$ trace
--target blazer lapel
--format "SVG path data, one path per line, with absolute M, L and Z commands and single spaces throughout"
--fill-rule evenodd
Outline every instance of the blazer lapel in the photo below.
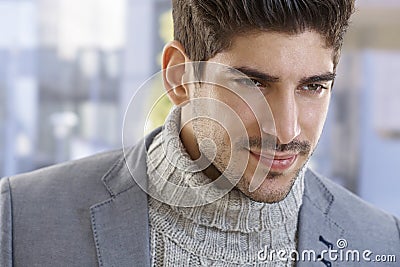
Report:
M 92 226 L 97 252 L 99 266 L 149 266 L 150 262 L 149 251 L 149 246 L 147 198 L 145 194 L 139 187 L 135 187 L 91 208 L 91 216 Z
M 110 198 L 91 207 L 91 215 L 92 227 L 97 253 L 99 266 L 150 266 L 149 225 L 147 194 L 141 189 L 146 187 L 147 176 L 146 157 L 146 153 L 147 147 L 153 138 L 159 131 L 159 129 L 151 134 L 143 141 L 125 153 L 121 158 L 102 179 L 103 182 L 110 194 Z
M 337 241 L 344 237 L 344 229 L 330 217 L 329 213 L 331 208 L 334 203 L 334 197 L 321 182 L 311 171 L 307 171 L 305 178 L 305 189 L 303 199 L 303 203 L 299 215 L 298 246 L 299 260 L 296 266 L 332 266 L 332 263 L 329 259 L 328 255 L 323 253 L 324 249 L 326 252 L 330 249 L 337 249 Z M 321 259 L 321 253 L 324 257 Z M 336 262 L 334 266 L 338 266 Z M 315 257 L 316 261 L 313 260 Z

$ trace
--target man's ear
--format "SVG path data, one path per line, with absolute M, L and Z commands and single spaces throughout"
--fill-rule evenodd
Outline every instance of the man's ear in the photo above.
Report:
M 173 41 L 165 45 L 163 52 L 162 59 L 163 81 L 164 86 L 168 93 L 170 100 L 177 106 L 185 103 L 190 98 L 189 93 L 187 87 L 183 82 L 183 78 L 185 74 L 185 63 L 189 61 L 189 59 L 186 55 L 183 47 L 181 43 L 177 41 Z

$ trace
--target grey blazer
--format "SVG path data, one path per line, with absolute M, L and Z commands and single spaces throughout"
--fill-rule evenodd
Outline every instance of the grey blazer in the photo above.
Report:
M 146 182 L 146 147 L 157 132 L 153 132 L 129 151 L 125 160 L 122 151 L 110 152 L 12 177 L 0 179 L 0 267 L 23 266 L 119 266 L 150 266 L 149 227 L 147 196 L 132 178 L 131 173 L 142 182 Z M 311 171 L 307 171 L 305 181 L 305 191 L 299 217 L 298 240 L 298 252 L 313 250 L 317 254 L 325 257 L 318 261 L 299 261 L 296 266 L 400 266 L 400 251 L 399 220 L 367 204 L 349 192 L 326 179 L 318 176 Z M 339 239 L 346 239 L 348 250 L 370 250 L 373 254 L 368 253 L 371 259 L 376 255 L 395 255 L 397 263 L 389 263 L 345 261 L 333 261 L 321 252 L 330 248 L 337 251 Z M 124 160 L 130 161 L 133 165 L 130 173 Z

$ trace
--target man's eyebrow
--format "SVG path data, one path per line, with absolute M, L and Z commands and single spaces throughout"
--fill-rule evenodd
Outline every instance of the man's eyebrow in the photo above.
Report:
M 328 72 L 323 74 L 311 76 L 310 77 L 306 77 L 300 80 L 301 85 L 302 84 L 306 84 L 320 82 L 325 82 L 334 81 L 335 77 L 336 77 L 336 73 Z
M 254 78 L 261 81 L 266 82 L 279 82 L 280 78 L 266 73 L 261 72 L 255 69 L 248 67 L 234 67 L 229 69 L 229 72 L 236 74 L 238 74 L 237 71 L 238 71 L 246 75 L 247 77 Z M 303 78 L 300 81 L 301 84 L 314 83 L 319 82 L 323 82 L 334 81 L 336 76 L 336 73 L 330 72 Z
M 254 78 L 261 81 L 266 82 L 277 82 L 279 81 L 279 77 L 273 76 L 266 73 L 261 72 L 255 69 L 248 67 L 234 67 L 229 69 L 229 72 L 234 74 L 236 75 L 238 74 L 237 70 L 238 71 L 244 74 L 248 77 L 250 78 Z

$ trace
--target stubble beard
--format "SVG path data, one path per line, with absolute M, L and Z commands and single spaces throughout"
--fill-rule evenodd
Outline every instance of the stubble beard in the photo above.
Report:
M 248 175 L 248 163 L 243 167 L 243 161 L 231 157 L 230 146 L 226 146 L 224 140 L 214 136 L 213 139 L 215 142 L 217 149 L 217 153 L 213 161 L 210 163 L 219 176 L 224 176 L 226 180 L 230 182 L 229 186 L 234 186 L 232 190 L 238 190 L 248 197 L 253 201 L 267 203 L 276 203 L 285 199 L 293 187 L 301 172 L 306 166 L 313 152 L 310 152 L 302 157 L 304 161 L 300 168 L 294 170 L 290 173 L 275 172 L 269 171 L 269 169 L 264 169 L 264 177 L 261 186 L 251 192 L 249 190 L 251 181 L 254 179 L 254 173 Z M 232 154 L 238 154 L 241 152 L 246 151 L 246 153 L 250 153 L 242 147 L 240 147 L 233 145 L 232 150 Z M 276 185 L 283 179 L 289 175 L 291 176 L 288 182 L 283 185 Z M 233 168 L 231 169 L 227 168 L 230 163 Z M 206 158 L 208 153 L 204 153 Z M 250 156 L 246 159 L 248 160 Z
M 291 190 L 294 184 L 297 179 L 302 168 L 296 170 L 290 179 L 289 183 L 282 188 L 269 188 L 262 190 L 260 189 L 262 185 L 258 188 L 252 192 L 249 191 L 250 183 L 252 177 L 247 177 L 245 176 L 241 178 L 236 186 L 236 188 L 252 200 L 257 202 L 270 203 L 270 204 L 279 202 L 285 199 Z M 280 173 L 273 172 L 269 172 L 264 179 L 269 183 L 274 183 L 278 181 L 278 179 L 283 179 L 284 174 Z
M 250 192 L 249 188 L 254 174 L 248 174 L 247 165 L 243 167 L 243 161 L 238 160 L 230 157 L 230 151 L 227 151 L 226 147 L 223 142 L 214 139 L 218 150 L 216 156 L 211 164 L 213 169 L 218 172 L 218 176 L 222 176 L 230 183 L 227 185 L 234 188 L 231 190 L 238 190 L 248 197 L 253 201 L 267 203 L 274 203 L 279 202 L 286 198 L 298 178 L 301 171 L 306 165 L 310 156 L 307 157 L 301 167 L 289 173 L 273 172 L 266 169 L 264 171 L 265 178 L 264 176 L 261 186 L 254 191 Z M 289 182 L 283 185 L 277 186 L 277 183 L 281 182 L 280 180 L 285 179 L 286 175 L 291 175 Z M 233 154 L 241 153 L 239 151 L 245 149 L 233 149 Z M 231 160 L 232 169 L 227 168 Z M 265 183 L 269 183 L 269 185 L 265 185 Z M 206 158 L 208 156 L 204 153 Z

